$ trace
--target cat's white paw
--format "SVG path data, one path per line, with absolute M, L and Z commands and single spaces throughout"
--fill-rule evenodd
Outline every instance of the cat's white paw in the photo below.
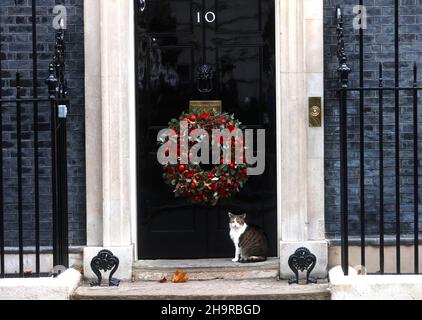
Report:
M 234 262 L 238 262 L 239 260 L 239 258 L 233 258 L 232 261 Z

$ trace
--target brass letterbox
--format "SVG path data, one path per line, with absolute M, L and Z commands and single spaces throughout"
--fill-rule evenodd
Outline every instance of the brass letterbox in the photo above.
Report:
M 208 113 L 212 112 L 212 111 L 218 114 L 222 114 L 222 101 L 220 100 L 209 100 L 201 101 L 197 100 L 199 101 L 190 101 L 190 105 L 189 108 L 190 112 L 196 111 L 194 112 Z

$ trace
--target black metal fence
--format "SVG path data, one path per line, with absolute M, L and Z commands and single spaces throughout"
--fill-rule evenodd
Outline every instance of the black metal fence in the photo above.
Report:
M 394 78 L 393 85 L 385 85 L 383 62 L 378 65 L 378 86 L 366 86 L 364 79 L 364 29 L 359 29 L 359 75 L 357 87 L 351 87 L 349 77 L 352 71 L 349 66 L 345 47 L 344 22 L 344 16 L 341 8 L 337 7 L 337 26 L 339 67 L 338 72 L 340 80 L 339 96 L 340 138 L 340 148 L 341 248 L 341 258 L 343 271 L 348 276 L 349 258 L 349 224 L 350 220 L 349 189 L 350 183 L 349 179 L 350 171 L 349 165 L 350 139 L 348 128 L 353 125 L 360 128 L 358 142 L 359 171 L 358 178 L 359 182 L 360 228 L 360 265 L 365 266 L 367 262 L 366 255 L 367 236 L 366 231 L 366 219 L 367 206 L 365 202 L 366 187 L 365 182 L 365 153 L 366 149 L 365 128 L 369 121 L 378 128 L 377 136 L 378 156 L 378 173 L 379 179 L 377 195 L 379 202 L 377 208 L 378 212 L 379 248 L 379 274 L 385 274 L 386 257 L 385 252 L 386 248 L 385 217 L 386 183 L 394 182 L 394 205 L 395 217 L 393 222 L 395 226 L 395 273 L 402 274 L 401 256 L 402 240 L 404 235 L 401 230 L 403 200 L 400 189 L 400 182 L 402 178 L 401 165 L 401 145 L 402 133 L 400 119 L 404 107 L 410 110 L 413 122 L 411 131 L 408 135 L 412 141 L 411 177 L 413 185 L 413 195 L 411 199 L 405 198 L 407 207 L 411 207 L 413 212 L 413 235 L 410 243 L 414 249 L 414 273 L 419 275 L 419 164 L 420 166 L 418 139 L 419 134 L 418 111 L 418 94 L 422 87 L 418 86 L 418 68 L 416 62 L 413 67 L 413 77 L 411 86 L 400 86 L 400 26 L 399 22 L 400 14 L 399 0 L 395 0 L 394 7 Z M 390 149 L 385 148 L 386 140 L 385 125 L 386 96 L 392 101 L 391 106 L 394 110 L 393 115 L 393 125 L 388 128 L 389 132 L 394 132 L 394 138 L 388 141 Z M 376 99 L 377 120 L 365 118 L 365 98 L 367 94 L 371 94 L 372 108 Z M 387 151 L 393 159 L 392 178 L 387 181 L 385 175 L 385 155 Z M 348 117 L 351 99 L 357 101 L 357 122 L 351 124 Z M 403 95 L 408 97 L 403 104 Z
M 66 143 L 67 88 L 65 77 L 65 54 L 64 29 L 57 30 L 54 57 L 49 67 L 49 76 L 43 89 L 38 87 L 38 57 L 36 1 L 32 0 L 32 79 L 23 79 L 21 73 L 17 72 L 14 82 L 14 97 L 3 95 L 5 81 L 2 78 L 2 66 L 5 60 L 0 61 L 0 126 L 0 277 L 21 276 L 40 276 L 44 273 L 41 269 L 41 253 L 53 254 L 53 262 L 48 271 L 53 270 L 54 266 L 62 265 L 68 268 L 67 170 Z M 46 231 L 41 228 L 43 221 L 42 208 L 52 206 L 46 211 L 53 216 L 49 219 L 54 225 L 48 229 L 50 239 L 43 246 L 41 237 Z M 9 237 L 13 239 L 15 230 L 9 230 L 10 220 L 15 218 L 15 211 L 17 216 L 17 247 L 10 244 Z M 30 96 L 22 96 L 24 85 L 32 82 L 32 87 L 27 92 L 33 92 Z M 18 268 L 7 268 L 9 258 L 11 264 L 17 254 L 18 258 Z M 13 129 L 3 121 L 5 117 L 16 120 Z M 6 203 L 5 198 L 6 193 L 9 199 L 17 199 L 16 203 Z M 32 117 L 32 123 L 28 126 L 27 117 Z M 42 195 L 49 192 L 48 202 Z M 46 96 L 39 96 L 38 91 L 44 91 Z M 27 234 L 34 234 L 33 239 L 28 239 Z M 49 174 L 45 174 L 45 168 L 50 168 Z M 24 261 L 32 261 L 31 265 L 27 265 Z M 0 52 L 2 46 L 0 33 Z

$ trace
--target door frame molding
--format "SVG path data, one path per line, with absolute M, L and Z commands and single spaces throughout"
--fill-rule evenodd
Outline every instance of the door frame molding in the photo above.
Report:
M 85 36 L 86 157 L 87 195 L 87 247 L 84 252 L 84 264 L 86 276 L 90 277 L 89 261 L 97 252 L 98 248 L 108 248 L 119 251 L 121 266 L 116 277 L 130 280 L 132 262 L 137 259 L 137 220 L 135 82 L 134 0 L 84 0 Z M 327 248 L 324 226 L 324 128 L 309 128 L 307 101 L 309 96 L 323 96 L 323 0 L 275 0 L 275 14 L 277 105 L 277 217 L 281 276 L 290 275 L 286 257 L 294 252 L 294 248 L 304 244 L 316 253 L 319 262 L 315 270 L 316 275 L 326 275 Z

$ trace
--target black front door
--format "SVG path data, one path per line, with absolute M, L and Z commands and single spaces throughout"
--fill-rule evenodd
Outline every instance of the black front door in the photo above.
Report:
M 138 179 L 138 213 L 139 259 L 176 259 L 233 257 L 234 251 L 229 235 L 227 212 L 248 213 L 248 222 L 261 226 L 266 232 L 270 241 L 272 255 L 277 256 L 276 159 L 276 110 L 274 0 L 136 0 L 136 56 Z M 223 112 L 233 113 L 246 127 L 266 129 L 266 169 L 264 175 L 251 177 L 242 192 L 231 200 L 219 203 L 218 207 L 205 207 L 193 206 L 183 199 L 176 199 L 171 190 L 162 179 L 163 168 L 157 161 L 157 133 L 167 126 L 168 122 L 188 110 L 190 100 L 222 100 Z M 197 84 L 197 68 L 204 64 L 211 65 L 214 71 L 213 90 L 209 92 L 199 92 Z

